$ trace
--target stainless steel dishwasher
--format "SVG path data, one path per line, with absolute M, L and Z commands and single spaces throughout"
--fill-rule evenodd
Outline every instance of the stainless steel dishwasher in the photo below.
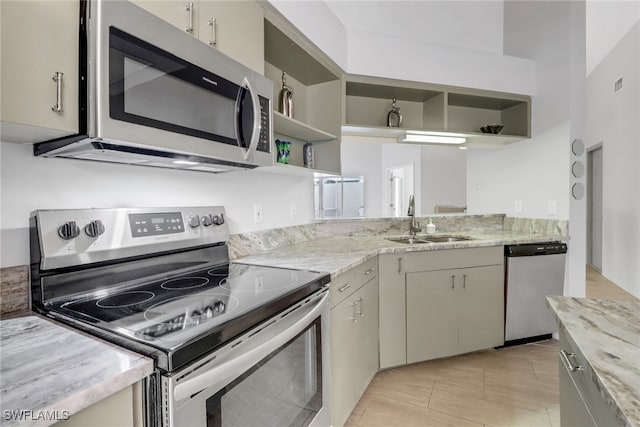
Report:
M 557 332 L 558 328 L 553 316 L 546 306 L 545 295 L 562 295 L 564 286 L 565 257 L 567 250 L 567 244 L 560 242 L 544 242 L 540 243 L 513 245 L 505 246 L 505 263 L 506 269 L 505 292 L 505 345 L 513 345 L 550 338 L 552 333 Z

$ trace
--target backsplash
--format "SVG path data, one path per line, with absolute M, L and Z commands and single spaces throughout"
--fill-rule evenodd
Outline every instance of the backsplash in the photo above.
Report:
M 409 218 L 403 217 L 401 218 L 371 218 L 336 220 L 325 220 L 316 222 L 316 238 L 321 239 L 339 236 L 390 235 L 403 235 L 408 234 L 409 224 Z M 426 226 L 431 218 L 436 228 L 436 232 L 444 232 L 453 233 L 476 230 L 502 230 L 505 214 L 475 215 L 464 214 L 456 215 L 448 215 L 432 215 L 416 218 L 425 233 Z
M 524 233 L 543 234 L 551 235 L 560 237 L 564 237 L 568 236 L 568 232 L 569 224 L 568 220 L 556 220 L 531 218 L 509 217 L 505 217 L 504 222 L 504 230 L 508 231 Z
M 246 256 L 263 252 L 311 240 L 316 239 L 316 224 L 307 224 L 305 225 L 271 229 L 231 235 L 229 241 L 229 257 L 233 260 Z
M 17 266 L 13 267 L 0 268 L 0 314 L 6 314 L 12 312 L 29 309 L 29 270 L 28 266 Z
M 232 260 L 311 240 L 350 236 L 387 235 L 405 235 L 408 231 L 408 218 L 365 218 L 364 219 L 326 220 L 309 224 L 230 235 L 229 244 L 229 255 Z M 477 230 L 496 231 L 500 230 L 523 233 L 543 234 L 565 238 L 568 234 L 568 221 L 543 219 L 507 217 L 503 214 L 479 215 L 461 215 L 435 215 L 417 218 L 423 230 L 431 217 L 437 232 L 454 233 Z M 0 314 L 29 309 L 29 266 L 24 266 L 0 268 Z

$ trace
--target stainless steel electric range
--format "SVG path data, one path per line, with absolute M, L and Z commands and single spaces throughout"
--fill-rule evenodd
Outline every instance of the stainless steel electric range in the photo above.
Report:
M 146 426 L 243 426 L 330 426 L 329 398 L 328 275 L 316 272 L 251 265 L 228 261 L 229 232 L 223 207 L 188 207 L 182 208 L 59 210 L 35 211 L 31 218 L 31 284 L 33 309 L 48 316 L 154 359 L 156 368 L 154 375 L 144 381 Z

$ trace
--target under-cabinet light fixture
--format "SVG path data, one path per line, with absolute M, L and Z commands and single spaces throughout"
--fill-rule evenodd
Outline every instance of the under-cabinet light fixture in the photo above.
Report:
M 171 163 L 178 165 L 189 165 L 189 166 L 193 165 L 197 165 L 200 163 L 184 160 L 176 160 Z
M 402 143 L 433 144 L 462 144 L 466 142 L 466 137 L 462 134 L 438 132 L 416 131 L 407 131 L 404 136 L 399 137 L 398 141 Z

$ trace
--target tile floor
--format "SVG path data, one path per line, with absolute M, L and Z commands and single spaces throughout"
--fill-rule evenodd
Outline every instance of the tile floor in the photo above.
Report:
M 424 362 L 379 372 L 374 378 L 344 427 L 357 427 L 488 426 L 523 427 L 560 426 L 558 379 L 558 345 L 556 339 L 541 342 L 493 350 L 482 351 L 455 357 Z M 587 267 L 587 296 L 593 298 L 635 298 L 606 279 L 595 270 Z

